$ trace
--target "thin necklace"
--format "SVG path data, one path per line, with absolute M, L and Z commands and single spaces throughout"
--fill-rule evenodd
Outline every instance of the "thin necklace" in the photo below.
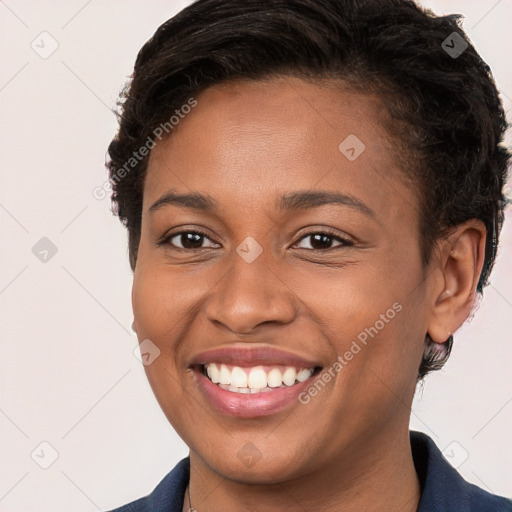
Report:
M 190 488 L 191 487 L 187 486 L 188 497 L 189 501 L 189 508 L 188 512 L 197 512 L 197 510 L 193 508 L 192 504 L 191 503 L 190 492 Z

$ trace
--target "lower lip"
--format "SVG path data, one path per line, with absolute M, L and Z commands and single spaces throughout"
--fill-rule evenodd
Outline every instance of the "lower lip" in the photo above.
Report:
M 266 416 L 280 412 L 287 408 L 293 403 L 298 403 L 298 396 L 310 383 L 311 377 L 307 380 L 286 388 L 275 388 L 271 391 L 252 394 L 238 393 L 225 390 L 215 384 L 199 371 L 195 371 L 198 383 L 201 389 L 211 404 L 219 411 L 228 415 L 239 417 L 250 418 Z

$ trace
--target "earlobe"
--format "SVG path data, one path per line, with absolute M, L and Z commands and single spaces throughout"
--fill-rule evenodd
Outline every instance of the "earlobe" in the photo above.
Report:
M 433 297 L 434 301 L 428 329 L 428 333 L 435 343 L 445 343 L 455 330 L 459 328 L 469 315 L 476 296 L 476 290 L 484 262 L 485 254 L 486 231 L 484 223 L 476 219 L 472 219 L 460 225 L 445 239 L 441 243 L 439 264 L 440 263 L 443 280 L 442 290 Z

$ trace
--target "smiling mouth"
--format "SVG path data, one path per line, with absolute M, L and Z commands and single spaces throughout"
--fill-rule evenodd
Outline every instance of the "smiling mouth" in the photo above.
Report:
M 199 365 L 200 372 L 214 384 L 222 389 L 233 393 L 248 394 L 255 394 L 269 392 L 279 389 L 292 387 L 307 380 L 321 371 L 321 367 L 304 368 L 291 366 L 261 366 L 245 367 L 220 363 L 209 363 L 207 364 Z

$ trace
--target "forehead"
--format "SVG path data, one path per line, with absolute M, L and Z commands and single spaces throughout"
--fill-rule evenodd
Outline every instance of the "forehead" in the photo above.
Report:
M 372 202 L 376 210 L 396 208 L 400 198 L 414 208 L 410 190 L 404 186 L 396 152 L 381 124 L 385 111 L 380 97 L 351 92 L 339 82 L 308 83 L 292 76 L 263 81 L 242 81 L 220 84 L 209 88 L 195 98 L 198 106 L 182 118 L 170 137 L 157 144 L 150 154 L 144 192 L 144 211 L 169 189 L 187 192 L 200 190 L 220 199 L 229 198 L 230 205 L 259 207 L 264 203 L 275 204 L 276 198 L 291 190 L 329 189 L 353 195 Z

